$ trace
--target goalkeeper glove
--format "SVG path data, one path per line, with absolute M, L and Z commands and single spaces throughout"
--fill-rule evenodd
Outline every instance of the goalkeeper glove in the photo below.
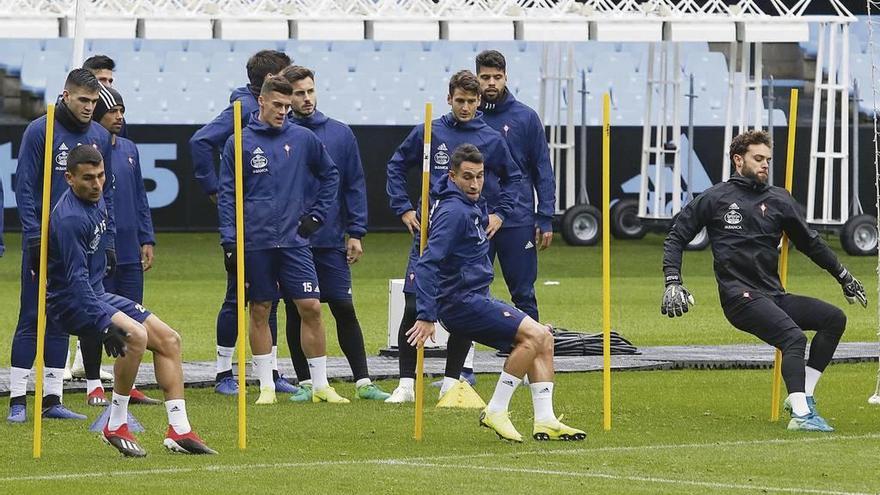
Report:
M 105 277 L 111 277 L 115 274 L 116 270 L 117 262 L 116 251 L 108 248 L 105 252 L 106 262 Z
M 224 258 L 223 258 L 225 270 L 230 274 L 236 273 L 236 264 L 237 260 L 236 249 L 236 245 L 232 243 L 222 245 Z
M 301 217 L 297 234 L 303 238 L 307 238 L 309 237 L 322 226 L 322 222 L 316 217 L 314 215 L 306 214 Z
M 115 357 L 124 357 L 126 349 L 126 340 L 128 336 L 128 333 L 120 327 L 110 322 L 110 325 L 99 332 L 99 334 L 105 349 L 108 356 Z
M 684 315 L 682 314 L 688 312 L 689 306 L 695 304 L 693 296 L 690 293 L 681 283 L 680 275 L 675 274 L 666 275 L 665 283 L 666 287 L 661 304 L 661 313 L 666 315 L 671 318 Z
M 857 301 L 861 304 L 864 309 L 867 305 L 867 299 L 865 290 L 861 282 L 850 274 L 846 268 L 842 268 L 842 270 L 837 276 L 838 281 L 841 285 L 844 296 L 849 304 L 853 304 Z
M 39 272 L 41 247 L 39 238 L 31 240 L 28 243 L 27 251 L 28 249 L 29 266 L 33 277 L 38 276 Z

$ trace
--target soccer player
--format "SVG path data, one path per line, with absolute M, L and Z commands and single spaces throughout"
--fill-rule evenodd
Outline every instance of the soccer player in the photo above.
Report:
M 240 100 L 242 108 L 242 127 L 247 126 L 251 114 L 258 109 L 258 97 L 264 81 L 266 77 L 279 73 L 291 63 L 290 59 L 285 53 L 274 50 L 262 50 L 251 56 L 246 65 L 247 76 L 250 83 L 233 91 L 230 96 L 230 105 L 211 121 L 196 132 L 189 141 L 195 176 L 197 181 L 213 203 L 217 204 L 218 178 L 215 165 L 215 156 L 234 132 L 232 103 Z M 232 359 L 235 349 L 237 334 L 236 309 L 236 280 L 234 272 L 227 275 L 227 291 L 217 318 L 217 351 L 215 392 L 226 395 L 237 395 L 238 385 L 232 374 Z M 298 390 L 283 378 L 277 370 L 277 301 L 272 308 L 270 319 L 270 326 L 272 337 L 273 374 L 277 393 L 294 393 Z
M 450 154 L 459 144 L 473 143 L 486 159 L 486 189 L 485 196 L 490 213 L 486 234 L 490 240 L 514 210 L 518 197 L 520 170 L 511 156 L 503 137 L 484 122 L 478 108 L 480 104 L 480 88 L 476 77 L 471 71 L 461 70 L 450 78 L 447 100 L 452 112 L 432 121 L 430 178 L 432 188 L 446 177 L 449 168 Z M 389 161 L 387 167 L 387 192 L 392 210 L 399 216 L 414 238 L 409 257 L 404 286 L 405 306 L 398 339 L 400 378 L 399 384 L 387 402 L 397 403 L 413 401 L 416 358 L 416 349 L 406 343 L 405 332 L 411 328 L 416 318 L 414 276 L 413 268 L 419 256 L 419 240 L 420 218 L 407 193 L 407 174 L 412 169 L 421 170 L 422 164 L 424 125 L 419 125 L 414 128 Z M 452 386 L 444 381 L 441 396 Z M 466 355 L 469 343 L 464 341 Z
M 106 276 L 103 283 L 106 291 L 126 298 L 139 304 L 143 304 L 144 272 L 149 270 L 153 263 L 155 239 L 150 211 L 141 173 L 138 150 L 133 142 L 119 135 L 124 125 L 125 108 L 121 93 L 110 87 L 102 86 L 92 118 L 111 133 L 111 162 L 117 164 L 113 171 L 114 211 L 117 222 L 116 246 L 117 250 L 117 264 L 115 272 Z M 108 404 L 100 378 L 101 345 L 92 341 L 92 347 L 83 351 L 83 373 L 86 380 L 87 404 L 95 406 L 104 406 Z M 146 404 L 153 405 L 161 403 L 133 387 L 130 394 L 132 404 Z M 73 372 L 75 377 L 78 371 L 75 364 Z
M 272 371 L 272 342 L 269 327 L 269 316 L 272 304 L 280 295 L 286 300 L 292 300 L 298 309 L 302 328 L 301 346 L 307 358 L 313 384 L 312 402 L 348 403 L 328 383 L 326 369 L 326 344 L 321 314 L 320 289 L 307 239 L 322 226 L 335 200 L 339 184 L 339 175 L 336 167 L 320 140 L 308 129 L 293 124 L 287 119 L 293 88 L 282 75 L 266 78 L 258 100 L 259 107 L 242 133 L 242 150 L 244 169 L 244 259 L 250 311 L 250 342 L 261 391 L 256 404 L 269 404 L 277 402 Z M 221 239 L 227 271 L 234 277 L 236 270 L 236 242 L 234 167 L 235 145 L 232 136 L 225 145 L 221 165 L 218 201 Z
M 281 73 L 294 88 L 291 102 L 292 122 L 309 129 L 321 140 L 339 171 L 338 199 L 325 214 L 324 226 L 308 239 L 321 292 L 321 301 L 327 303 L 336 321 L 338 341 L 349 363 L 356 386 L 356 397 L 361 399 L 384 400 L 390 396 L 370 380 L 362 334 L 353 303 L 350 265 L 356 263 L 363 254 L 362 239 L 367 233 L 367 204 L 365 180 L 357 142 L 351 130 L 346 124 L 328 117 L 317 109 L 317 97 L 314 72 L 302 66 L 290 66 Z M 300 387 L 299 391 L 290 399 L 298 402 L 311 401 L 312 389 L 308 363 L 300 345 L 301 336 L 300 319 L 294 305 L 286 302 L 287 314 L 287 339 Z
M 112 87 L 114 82 L 114 73 L 116 66 L 115 61 L 107 55 L 93 55 L 85 60 L 82 65 L 83 68 L 91 71 L 102 85 L 106 87 Z
M 16 172 L 15 192 L 23 234 L 20 309 L 18 323 L 12 343 L 10 379 L 10 407 L 7 421 L 18 423 L 26 422 L 26 384 L 36 353 L 36 333 L 41 214 L 45 135 L 47 120 L 44 115 L 30 123 L 23 134 Z M 80 144 L 89 144 L 110 157 L 110 135 L 104 128 L 91 120 L 101 86 L 93 74 L 85 69 L 74 69 L 68 74 L 62 94 L 57 103 L 51 157 L 53 169 L 51 180 L 50 205 L 54 206 L 67 187 L 64 181 L 67 159 L 71 150 Z M 61 329 L 48 327 L 46 335 L 45 346 L 45 388 L 42 403 L 43 417 L 63 419 L 86 419 L 84 415 L 74 413 L 62 405 L 63 373 L 67 357 L 68 335 Z M 108 268 L 112 270 L 116 260 L 114 244 L 115 228 L 111 211 L 105 248 L 100 254 L 106 256 Z M 105 200 L 112 209 L 112 186 L 108 181 L 105 185 Z
M 129 394 L 145 350 L 152 350 L 154 357 L 155 374 L 164 392 L 168 423 L 164 444 L 171 451 L 192 454 L 215 454 L 192 430 L 187 416 L 184 395 L 180 337 L 173 329 L 139 304 L 117 295 L 105 292 L 103 286 L 106 264 L 104 249 L 108 241 L 108 223 L 110 209 L 102 198 L 102 190 L 107 180 L 102 155 L 93 147 L 87 144 L 75 146 L 68 155 L 65 177 L 69 187 L 60 197 L 51 214 L 48 265 L 47 307 L 54 326 L 85 339 L 102 342 L 109 356 L 117 357 L 114 368 L 114 387 L 108 421 L 103 430 L 103 438 L 125 456 L 142 457 L 147 454 L 129 430 L 127 425 Z
M 490 244 L 486 230 L 489 220 L 487 205 L 481 195 L 485 177 L 483 157 L 475 146 L 463 143 L 453 153 L 447 179 L 440 181 L 435 190 L 436 201 L 430 217 L 429 239 L 422 256 L 415 265 L 415 278 L 417 321 L 406 333 L 408 343 L 419 346 L 434 335 L 435 322 L 439 321 L 450 332 L 509 353 L 490 402 L 480 415 L 480 424 L 493 430 L 504 440 L 522 442 L 522 436 L 510 421 L 508 408 L 511 397 L 525 374 L 529 375 L 535 416 L 532 436 L 537 440 L 583 440 L 587 436 L 584 432 L 561 423 L 554 413 L 552 398 L 554 386 L 553 337 L 549 326 L 538 323 L 522 311 L 495 299 L 489 294 L 489 287 L 494 277 L 494 270 L 489 255 Z
M 683 249 L 704 226 L 707 230 L 712 246 L 715 272 L 722 308 L 727 319 L 734 327 L 751 334 L 782 351 L 782 376 L 789 394 L 784 406 L 792 412 L 787 429 L 828 432 L 834 430 L 817 411 L 814 392 L 821 375 L 832 358 L 846 325 L 846 316 L 841 310 L 819 299 L 787 293 L 781 284 L 778 275 L 778 248 L 782 233 L 786 233 L 800 251 L 831 274 L 841 284 L 844 296 L 850 304 L 858 300 L 863 307 L 868 305 L 864 287 L 838 260 L 816 231 L 809 228 L 790 194 L 784 189 L 768 184 L 769 163 L 772 156 L 770 137 L 765 131 L 750 131 L 733 138 L 728 152 L 737 172 L 727 181 L 711 187 L 685 206 L 675 220 L 665 240 L 663 267 L 666 287 L 660 311 L 670 317 L 682 316 L 694 302 L 690 292 L 682 285 L 681 264 Z M 806 330 L 816 331 L 805 367 Z

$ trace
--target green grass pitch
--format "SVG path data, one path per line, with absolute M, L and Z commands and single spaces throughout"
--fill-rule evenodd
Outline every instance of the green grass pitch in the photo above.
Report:
M 262 493 L 285 489 L 308 493 L 400 493 L 465 491 L 479 493 L 879 493 L 876 468 L 880 459 L 880 410 L 865 403 L 874 386 L 876 363 L 832 366 L 817 391 L 822 412 L 839 431 L 829 435 L 788 433 L 783 424 L 768 422 L 770 374 L 767 370 L 626 372 L 614 373 L 614 420 L 611 432 L 601 430 L 601 373 L 559 375 L 555 409 L 566 421 L 589 431 L 586 442 L 504 444 L 488 431 L 477 427 L 477 412 L 434 410 L 435 389 L 428 389 L 424 442 L 412 441 L 412 407 L 357 402 L 344 406 L 280 403 L 272 407 L 249 407 L 249 447 L 243 453 L 236 448 L 236 402 L 203 389 L 187 390 L 188 407 L 193 424 L 222 456 L 200 459 L 164 453 L 161 444 L 165 421 L 164 408 L 131 408 L 149 430 L 139 437 L 151 455 L 142 460 L 124 460 L 80 424 L 44 422 L 43 459 L 30 459 L 32 422 L 22 427 L 0 424 L 0 493 L 96 493 L 119 486 L 131 493 L 210 491 L 218 493 Z M 683 320 L 660 316 L 662 237 L 650 236 L 640 242 L 612 241 L 613 327 L 638 345 L 750 343 L 755 339 L 730 327 L 720 312 L 709 252 L 686 253 L 682 276 L 698 303 Z M 147 274 L 146 305 L 182 333 L 185 360 L 211 360 L 214 354 L 214 324 L 225 282 L 215 234 L 160 234 L 155 269 Z M 598 331 L 601 324 L 601 250 L 571 248 L 558 241 L 541 255 L 537 292 L 543 320 L 572 330 Z M 401 276 L 409 241 L 404 234 L 374 234 L 365 238 L 365 258 L 353 268 L 355 302 L 365 335 L 368 354 L 386 345 L 387 279 Z M 849 321 L 845 341 L 874 341 L 877 329 L 875 258 L 852 258 L 839 251 L 836 237 L 828 240 L 854 274 L 864 282 L 870 299 L 868 310 L 846 305 L 834 280 L 799 253 L 791 256 L 790 291 L 823 298 L 845 309 Z M 7 234 L 7 253 L 0 263 L 0 328 L 7 328 L 0 342 L 0 366 L 8 366 L 10 338 L 17 318 L 20 238 Z M 513 422 L 524 433 L 531 433 L 531 405 L 527 389 L 522 389 L 513 397 Z M 83 394 L 67 394 L 65 403 L 93 418 L 97 412 L 85 409 Z M 477 389 L 485 399 L 491 394 L 495 377 L 482 374 Z M 331 355 L 339 355 L 332 319 L 327 319 Z M 354 394 L 351 383 L 336 385 L 345 396 Z M 503 283 L 495 282 L 494 294 L 508 298 Z M 288 356 L 282 339 L 280 355 Z

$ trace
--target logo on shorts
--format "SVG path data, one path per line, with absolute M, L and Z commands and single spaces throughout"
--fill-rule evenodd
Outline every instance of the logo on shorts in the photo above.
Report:
M 251 166 L 258 171 L 257 173 L 262 172 L 268 164 L 268 160 L 265 156 L 264 151 L 258 146 L 253 152 L 252 158 L 250 162 Z
M 140 304 L 135 304 L 134 307 L 141 313 L 145 313 L 146 311 L 144 307 Z
M 445 143 L 441 143 L 438 147 L 438 151 L 434 154 L 434 161 L 437 165 L 442 166 L 446 166 L 449 162 L 448 148 Z
M 750 298 L 750 292 L 746 291 L 744 292 L 743 293 L 743 297 L 748 298 Z
M 511 313 L 507 311 L 504 311 L 503 314 L 504 317 L 511 317 Z
M 534 245 L 532 241 L 530 239 L 526 244 L 524 248 L 526 250 L 534 248 Z
M 726 224 L 724 228 L 728 230 L 740 230 L 743 228 L 740 224 L 743 220 L 743 216 L 739 212 L 739 207 L 736 203 L 732 203 L 729 207 L 728 211 L 723 215 L 723 219 Z

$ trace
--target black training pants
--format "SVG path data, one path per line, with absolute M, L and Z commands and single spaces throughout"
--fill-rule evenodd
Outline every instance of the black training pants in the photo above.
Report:
M 722 303 L 724 314 L 734 327 L 753 335 L 782 351 L 782 374 L 788 393 L 805 392 L 804 358 L 807 341 L 804 330 L 815 331 L 806 365 L 821 372 L 825 369 L 831 360 L 845 328 L 846 316 L 839 308 L 815 298 L 790 294 L 768 296 L 758 292 L 746 292 Z

